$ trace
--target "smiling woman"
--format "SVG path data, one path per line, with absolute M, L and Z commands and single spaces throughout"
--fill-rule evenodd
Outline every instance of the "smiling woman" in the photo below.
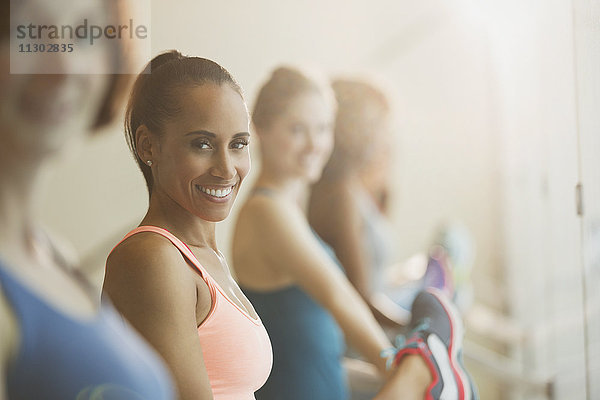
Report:
M 217 222 L 226 218 L 230 211 L 241 182 L 249 172 L 250 160 L 247 149 L 249 133 L 247 111 L 239 92 L 228 85 L 207 83 L 200 86 L 178 89 L 181 94 L 185 93 L 186 102 L 178 105 L 177 119 L 165 120 L 161 130 L 151 130 L 145 125 L 140 125 L 136 130 L 136 146 L 140 164 L 146 166 L 151 160 L 152 180 L 151 197 L 176 202 L 186 212 L 208 221 Z
M 272 356 L 269 338 L 258 316 L 233 279 L 224 258 L 217 248 L 214 224 L 227 218 L 243 180 L 250 170 L 249 141 L 249 118 L 241 88 L 224 68 L 207 59 L 183 56 L 174 50 L 154 58 L 135 83 L 126 114 L 126 132 L 129 145 L 146 180 L 150 197 L 148 210 L 139 227 L 131 232 L 117 245 L 108 258 L 103 292 L 111 298 L 119 310 L 161 354 L 171 368 L 179 389 L 180 399 L 223 399 L 250 400 L 266 380 L 271 370 Z

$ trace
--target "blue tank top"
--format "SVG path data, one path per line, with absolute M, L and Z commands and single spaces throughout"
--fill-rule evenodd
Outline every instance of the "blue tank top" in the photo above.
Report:
M 8 399 L 29 400 L 90 400 L 94 399 L 113 400 L 171 400 L 175 398 L 170 377 L 159 358 L 133 329 L 129 329 L 110 303 L 105 301 L 96 315 L 86 320 L 75 319 L 55 309 L 13 276 L 0 263 L 0 286 L 19 323 L 20 343 L 14 358 L 9 361 L 6 377 Z
M 278 290 L 267 292 L 260 292 L 241 287 L 260 317 L 271 339 L 273 354 L 273 366 L 271 374 L 266 383 L 255 395 L 257 400 L 348 400 L 346 376 L 341 363 L 345 348 L 345 344 L 342 332 L 332 316 L 299 287 L 294 285 Z M 332 249 L 315 234 L 318 240 L 337 263 Z

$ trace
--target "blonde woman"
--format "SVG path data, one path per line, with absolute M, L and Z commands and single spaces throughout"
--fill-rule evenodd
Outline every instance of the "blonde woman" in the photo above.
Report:
M 449 398 L 470 398 L 471 392 L 458 359 L 462 337 L 460 320 L 456 318 L 449 303 L 439 293 L 425 292 L 420 295 L 413 313 L 415 333 L 399 352 L 392 352 L 389 359 L 381 355 L 391 344 L 364 302 L 348 280 L 337 263 L 333 253 L 310 228 L 305 214 L 307 198 L 312 184 L 318 180 L 333 148 L 333 126 L 336 106 L 330 87 L 320 79 L 298 69 L 282 67 L 275 70 L 259 91 L 252 116 L 261 151 L 261 170 L 250 196 L 241 209 L 234 234 L 233 257 L 236 274 L 243 290 L 261 316 L 272 342 L 274 358 L 273 370 L 268 381 L 256 395 L 257 399 L 287 399 L 338 400 L 347 399 L 346 377 L 341 362 L 346 340 L 375 366 L 386 382 L 376 399 L 410 399 L 435 398 L 452 393 Z M 442 346 L 441 360 L 455 360 L 442 381 L 437 362 L 430 357 L 422 344 L 434 336 Z M 430 323 L 422 324 L 425 313 L 431 318 Z

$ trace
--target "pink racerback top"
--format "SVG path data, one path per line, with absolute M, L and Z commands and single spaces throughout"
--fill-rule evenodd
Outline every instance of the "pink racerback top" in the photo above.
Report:
M 223 290 L 202 266 L 188 246 L 168 231 L 155 226 L 140 226 L 127 234 L 122 241 L 135 234 L 142 232 L 152 232 L 160 235 L 170 240 L 197 271 L 209 287 L 212 303 L 209 313 L 205 319 L 198 328 L 198 334 L 202 348 L 204 360 L 213 394 L 215 400 L 255 400 L 254 393 L 266 382 L 271 370 L 273 357 L 270 340 L 260 318 L 254 318 L 227 297 Z

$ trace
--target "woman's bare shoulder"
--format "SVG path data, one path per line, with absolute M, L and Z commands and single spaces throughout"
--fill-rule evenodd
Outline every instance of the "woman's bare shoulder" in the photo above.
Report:
M 166 238 L 150 232 L 142 232 L 128 238 L 118 245 L 109 256 L 107 262 L 103 288 L 103 295 L 107 295 L 119 310 L 142 331 L 140 323 L 145 327 L 160 316 L 164 318 L 176 307 L 184 310 L 194 317 L 198 287 L 195 280 L 190 278 L 194 273 L 179 250 Z M 153 309 L 153 315 L 144 314 L 145 309 Z
M 140 276 L 167 284 L 171 282 L 176 285 L 180 280 L 187 280 L 188 268 L 171 268 L 175 265 L 187 265 L 186 261 L 178 249 L 166 237 L 150 232 L 140 232 L 126 239 L 115 247 L 107 258 L 105 284 L 111 280 L 122 279 L 129 281 L 131 277 Z
M 178 249 L 172 243 L 168 238 L 151 232 L 140 232 L 124 240 L 116 246 L 109 255 L 108 259 L 108 263 L 132 259 L 141 260 L 150 260 L 158 258 L 171 257 L 177 256 L 180 254 Z

